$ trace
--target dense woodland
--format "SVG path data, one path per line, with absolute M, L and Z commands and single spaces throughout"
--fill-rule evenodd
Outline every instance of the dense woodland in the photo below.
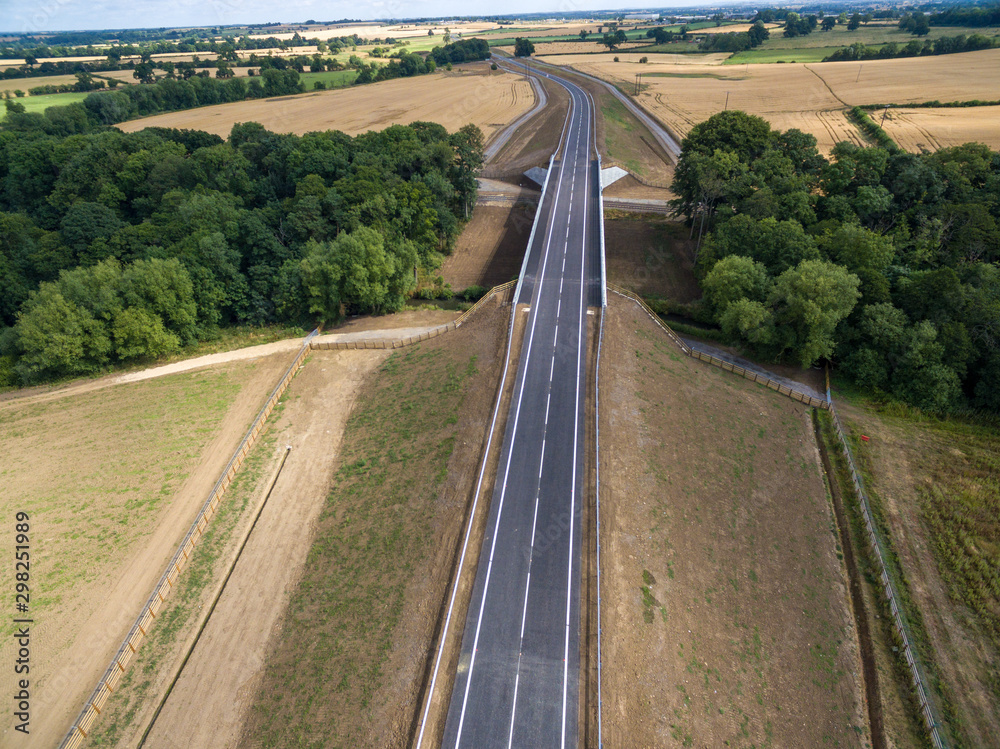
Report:
M 923 155 L 840 142 L 828 160 L 817 152 L 815 137 L 796 130 L 774 131 L 764 119 L 736 111 L 723 112 L 694 127 L 685 140 L 674 183 L 676 207 L 704 237 L 695 266 L 705 294 L 701 304 L 685 312 L 707 322 L 716 322 L 727 336 L 758 357 L 810 365 L 826 359 L 861 386 L 939 413 L 970 409 L 1000 410 L 1000 155 L 981 144 L 968 144 Z
M 242 323 L 337 321 L 345 312 L 385 312 L 399 309 L 413 286 L 417 268 L 434 269 L 449 250 L 475 197 L 475 174 L 482 162 L 483 136 L 474 125 L 450 135 L 436 123 L 415 123 L 352 137 L 333 131 L 296 136 L 271 133 L 256 123 L 236 124 L 227 140 L 203 132 L 149 128 L 131 135 L 96 124 L 85 115 L 79 132 L 66 132 L 59 111 L 53 116 L 9 115 L 0 130 L 0 387 L 98 371 L 112 364 L 156 357 L 215 334 L 220 326 Z

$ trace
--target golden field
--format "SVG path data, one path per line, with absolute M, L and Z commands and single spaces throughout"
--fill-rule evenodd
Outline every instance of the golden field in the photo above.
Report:
M 949 108 L 890 109 L 884 121 L 884 128 L 900 147 L 912 152 L 929 151 L 960 145 L 967 142 L 979 142 L 987 145 L 994 150 L 1000 150 L 1000 106 L 986 106 L 985 107 Z M 872 114 L 877 123 L 881 120 L 881 113 L 877 112 Z
M 605 56 L 549 57 L 548 62 L 565 65 L 617 84 L 624 92 L 632 93 L 637 72 L 643 74 L 642 89 L 636 100 L 681 138 L 697 123 L 728 107 L 764 117 L 777 129 L 799 128 L 816 136 L 821 151 L 828 152 L 837 141 L 850 140 L 861 144 L 861 136 L 844 114 L 850 106 L 886 102 L 906 104 L 926 101 L 995 100 L 1000 92 L 1000 48 L 964 54 L 876 61 L 799 64 L 756 64 L 721 66 L 725 55 L 677 57 L 653 56 L 647 64 L 638 63 L 639 54 L 621 55 L 618 64 Z M 930 149 L 975 139 L 995 146 L 1000 138 L 1000 121 L 991 107 L 942 110 L 917 110 L 898 122 L 912 123 L 913 136 L 903 135 L 899 145 L 910 150 Z
M 417 121 L 434 121 L 453 131 L 468 123 L 478 125 L 487 139 L 534 106 L 535 98 L 529 83 L 521 77 L 501 71 L 491 73 L 487 64 L 463 66 L 463 72 L 439 72 L 414 78 L 406 78 L 344 89 L 219 105 L 163 114 L 119 124 L 123 131 L 133 132 L 149 126 L 199 129 L 226 137 L 235 123 L 254 121 L 275 132 L 303 134 L 307 132 L 334 129 L 353 135 L 370 130 Z

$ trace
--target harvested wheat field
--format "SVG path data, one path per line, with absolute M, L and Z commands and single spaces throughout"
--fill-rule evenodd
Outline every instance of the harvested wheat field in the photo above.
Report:
M 345 89 L 212 106 L 164 114 L 123 123 L 119 127 L 130 133 L 150 126 L 198 129 L 226 137 L 237 122 L 255 121 L 274 132 L 299 134 L 334 129 L 353 135 L 363 132 L 416 121 L 434 121 L 453 131 L 469 123 L 478 125 L 487 139 L 534 106 L 535 98 L 530 84 L 524 78 L 500 71 L 490 74 L 488 65 L 465 66 L 464 72 L 436 73 L 415 78 L 399 79 Z
M 249 360 L 236 361 L 217 367 L 87 391 L 66 397 L 28 396 L 0 404 L 0 443 L 4 444 L 0 505 L 5 518 L 30 507 L 32 648 L 31 657 L 32 709 L 31 735 L 34 746 L 56 746 L 110 660 L 236 446 L 294 354 L 286 352 Z M 0 687 L 12 695 L 15 676 L 11 668 L 0 677 Z M 0 653 L 8 664 L 14 660 L 14 640 L 6 639 Z M 0 578 L 12 590 L 13 567 Z
M 727 107 L 764 117 L 777 129 L 797 128 L 816 136 L 820 150 L 827 153 L 837 141 L 863 142 L 860 134 L 844 115 L 848 106 L 871 103 L 995 99 L 1000 81 L 1000 50 L 988 50 L 975 53 L 852 63 L 784 64 L 755 64 L 721 67 L 722 56 L 698 56 L 698 61 L 661 61 L 658 55 L 645 64 L 639 64 L 637 55 L 622 55 L 618 64 L 603 56 L 553 57 L 550 62 L 566 65 L 617 84 L 623 91 L 631 92 L 637 73 L 643 73 L 642 90 L 636 100 L 681 138 L 697 123 Z M 1000 127 L 991 127 L 988 112 L 965 116 L 978 121 L 966 124 L 961 113 L 951 120 L 954 136 L 943 132 L 940 137 L 950 145 L 974 139 L 993 144 L 1000 135 Z M 914 138 L 932 149 L 933 137 L 921 140 L 915 133 Z
M 824 63 L 806 65 L 830 87 L 835 95 L 850 106 L 883 103 L 905 104 L 937 100 L 943 102 L 997 99 L 1000 88 L 1000 48 L 967 53 L 876 61 Z M 782 64 L 782 68 L 794 67 Z
M 835 97 L 817 76 L 801 65 L 775 65 L 761 64 L 738 67 L 722 67 L 716 64 L 644 64 L 602 62 L 573 64 L 574 68 L 609 80 L 625 90 L 632 86 L 637 72 L 643 72 L 642 89 L 636 100 L 680 137 L 684 137 L 692 126 L 727 108 L 738 109 L 766 118 L 776 130 L 797 128 L 815 135 L 821 151 L 829 151 L 835 143 L 846 139 L 860 143 L 860 136 L 846 118 L 843 103 Z M 797 93 L 789 97 L 791 89 Z
M 610 295 L 601 361 L 601 432 L 601 493 L 604 743 L 616 747 L 871 747 L 860 655 L 832 507 L 827 495 L 808 408 L 755 384 L 684 356 L 636 304 Z
M 598 60 L 606 56 L 609 60 L 624 51 L 650 45 L 650 41 L 645 39 L 626 42 L 612 53 L 595 37 L 584 41 L 570 41 L 534 42 L 536 56 L 541 57 L 547 56 L 576 55 L 582 55 L 588 57 L 598 56 Z M 496 48 L 513 55 L 514 47 L 510 45 Z
M 884 128 L 900 147 L 912 152 L 926 152 L 960 145 L 969 142 L 979 142 L 987 145 L 994 150 L 1000 150 L 1000 106 L 985 106 L 984 107 L 948 108 L 890 109 L 884 121 Z M 881 112 L 876 112 L 873 116 L 881 123 Z

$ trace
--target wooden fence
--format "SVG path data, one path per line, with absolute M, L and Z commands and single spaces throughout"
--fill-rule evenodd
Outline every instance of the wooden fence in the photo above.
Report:
M 488 292 L 470 308 L 453 321 L 416 335 L 395 339 L 364 339 L 344 341 L 314 341 L 310 342 L 310 348 L 320 350 L 374 350 L 397 349 L 437 337 L 460 327 L 469 317 L 494 297 L 499 297 L 501 304 L 507 303 L 517 282 L 514 280 L 493 288 Z
M 131 661 L 153 625 L 162 606 L 172 590 L 212 517 L 216 514 L 224 494 L 264 427 L 266 421 L 310 350 L 309 343 L 318 331 L 313 331 L 304 341 L 300 350 L 277 384 L 220 476 L 210 494 L 119 648 L 115 656 L 60 745 L 60 749 L 76 749 L 82 745 L 109 698 L 114 692 Z
M 888 571 L 878 532 L 870 507 L 870 503 L 832 399 L 829 384 L 829 372 L 827 372 L 827 388 L 826 395 L 829 409 L 832 415 L 834 427 L 848 466 L 855 492 L 865 524 L 868 541 L 878 567 L 883 591 L 893 618 L 894 625 L 903 645 L 902 652 L 907 664 L 930 740 L 936 749 L 942 749 L 946 746 L 932 705 L 928 698 L 928 692 L 919 659 L 912 645 L 912 641 L 898 602 L 899 597 Z
M 825 400 L 794 389 L 786 384 L 768 377 L 762 373 L 742 367 L 731 362 L 691 348 L 637 295 L 626 289 L 608 284 L 609 290 L 633 301 L 640 306 L 682 351 L 685 355 L 736 374 L 766 387 L 799 402 L 816 408 L 829 409 L 829 403 Z

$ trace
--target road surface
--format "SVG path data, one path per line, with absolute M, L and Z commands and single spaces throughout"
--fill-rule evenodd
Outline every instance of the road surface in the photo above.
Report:
M 586 93 L 570 82 L 554 79 L 569 90 L 573 104 L 564 130 L 562 156 L 554 162 L 517 301 L 531 304 L 488 522 L 463 635 L 461 654 L 447 719 L 443 746 L 488 749 L 492 747 L 577 747 L 579 734 L 581 509 L 584 501 L 584 474 L 587 308 L 601 299 L 597 203 L 599 184 L 595 155 L 592 105 Z

